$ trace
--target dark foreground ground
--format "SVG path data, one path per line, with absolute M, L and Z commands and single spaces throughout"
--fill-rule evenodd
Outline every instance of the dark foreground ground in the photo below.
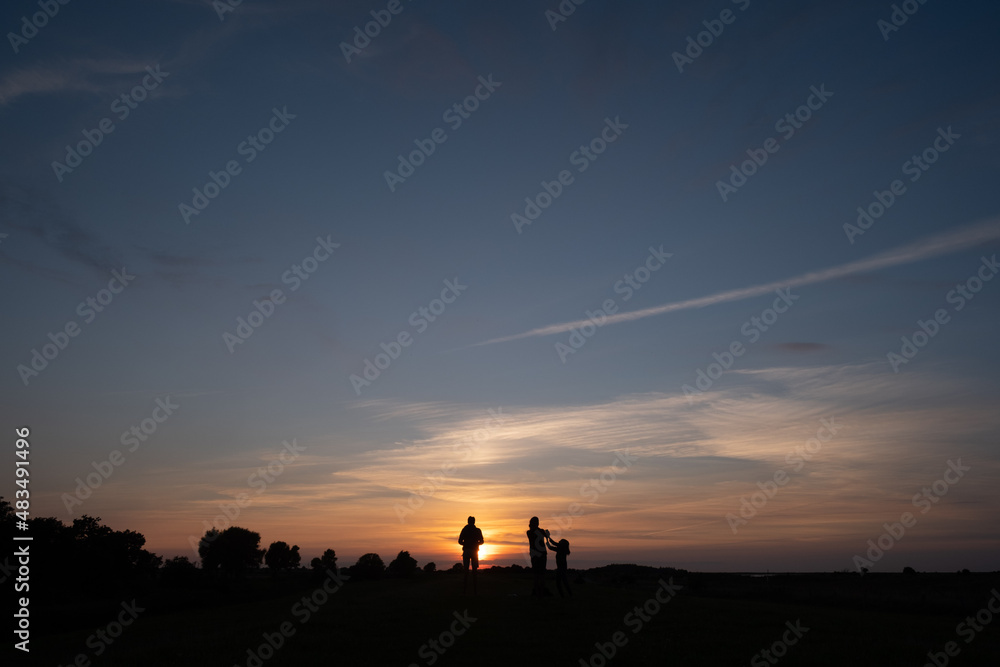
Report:
M 673 573 L 632 566 L 611 566 L 578 574 L 572 599 L 530 597 L 531 581 L 529 573 L 498 570 L 480 572 L 478 597 L 462 596 L 460 574 L 438 573 L 408 580 L 348 581 L 325 600 L 318 594 L 314 612 L 301 602 L 317 589 L 306 575 L 256 579 L 214 587 L 153 589 L 137 597 L 138 617 L 108 644 L 95 633 L 123 613 L 120 602 L 67 601 L 59 610 L 39 610 L 37 614 L 55 614 L 52 627 L 34 634 L 30 662 L 19 659 L 15 664 L 124 666 L 175 666 L 448 665 L 781 665 L 878 666 L 931 664 L 928 652 L 935 654 L 937 665 L 1000 666 L 1000 614 L 989 611 L 988 603 L 1000 586 L 998 574 L 788 575 L 765 578 L 730 575 Z M 663 588 L 671 578 L 678 592 Z M 272 651 L 265 636 L 281 646 Z M 992 605 L 1000 611 L 1000 592 Z

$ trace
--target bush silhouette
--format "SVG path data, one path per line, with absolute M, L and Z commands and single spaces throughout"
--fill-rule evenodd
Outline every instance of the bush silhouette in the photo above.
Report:
M 360 557 L 352 569 L 351 576 L 360 579 L 368 579 L 366 580 L 378 579 L 383 576 L 385 569 L 384 563 L 378 554 L 374 553 L 367 553 Z
M 424 573 L 434 573 L 436 570 L 436 564 L 433 562 L 428 562 L 423 568 Z
M 399 552 L 396 558 L 390 564 L 387 569 L 387 574 L 394 577 L 400 577 L 407 578 L 412 576 L 418 568 L 417 561 L 410 556 L 409 552 L 404 550 Z

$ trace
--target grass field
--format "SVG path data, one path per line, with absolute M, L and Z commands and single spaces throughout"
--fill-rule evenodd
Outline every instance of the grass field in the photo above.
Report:
M 318 595 L 312 611 L 301 602 L 318 589 L 304 577 L 254 578 L 223 591 L 162 590 L 137 599 L 146 609 L 97 657 L 98 639 L 87 639 L 116 616 L 107 605 L 87 608 L 84 603 L 68 603 L 60 612 L 71 629 L 33 638 L 31 664 L 70 665 L 80 653 L 97 666 L 155 666 L 464 665 L 627 665 L 908 665 L 918 667 L 928 662 L 927 651 L 943 652 L 948 641 L 955 642 L 958 653 L 948 665 L 1000 665 L 1000 617 L 980 627 L 969 642 L 955 628 L 964 618 L 983 610 L 1000 581 L 997 575 L 792 575 L 767 579 L 730 575 L 675 575 L 672 583 L 684 585 L 672 598 L 664 589 L 655 601 L 665 574 L 649 568 L 581 572 L 572 599 L 530 597 L 530 573 L 498 570 L 480 572 L 478 597 L 463 596 L 461 574 L 439 573 L 406 580 L 348 581 L 330 595 Z M 760 653 L 785 637 L 795 643 L 776 647 L 770 661 Z M 270 651 L 264 635 L 270 635 L 280 647 Z

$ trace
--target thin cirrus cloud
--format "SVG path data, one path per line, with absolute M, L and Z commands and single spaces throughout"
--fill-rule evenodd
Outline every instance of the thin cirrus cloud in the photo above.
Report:
M 760 296 L 781 288 L 789 288 L 813 284 L 919 261 L 959 251 L 1000 238 L 1000 219 L 995 218 L 969 225 L 953 231 L 931 236 L 867 258 L 777 281 L 719 292 L 715 294 L 607 316 L 607 320 L 603 326 L 633 321 L 677 311 L 693 309 Z M 537 328 L 517 334 L 499 337 L 473 344 L 473 347 L 505 342 L 526 338 L 560 334 L 588 324 L 590 320 L 582 319 Z
M 155 62 L 133 58 L 109 58 L 99 59 L 92 58 L 68 61 L 57 61 L 18 68 L 7 73 L 0 81 L 0 106 L 6 106 L 25 96 L 70 93 L 84 93 L 111 94 L 120 92 L 126 77 L 133 77 Z
M 689 566 L 732 544 L 782 543 L 792 559 L 812 547 L 848 558 L 876 526 L 909 507 L 912 495 L 939 477 L 949 459 L 961 458 L 974 469 L 933 511 L 934 522 L 923 521 L 922 533 L 933 543 L 960 502 L 984 523 L 973 524 L 960 539 L 981 540 L 996 493 L 989 484 L 998 467 L 988 456 L 998 422 L 992 406 L 977 397 L 977 388 L 932 368 L 912 374 L 905 383 L 875 362 L 867 364 L 769 368 L 734 372 L 735 382 L 702 395 L 692 406 L 683 395 L 657 392 L 627 395 L 592 404 L 502 406 L 505 421 L 492 429 L 468 458 L 454 445 L 471 442 L 490 417 L 486 409 L 438 402 L 365 401 L 364 409 L 388 428 L 401 423 L 413 428 L 412 440 L 369 439 L 361 450 L 345 454 L 335 443 L 343 434 L 318 435 L 299 442 L 308 449 L 259 494 L 246 483 L 249 475 L 276 455 L 277 447 L 212 461 L 193 472 L 182 468 L 146 471 L 183 498 L 147 535 L 152 546 L 168 553 L 180 550 L 240 492 L 249 492 L 253 500 L 234 522 L 260 532 L 264 544 L 278 538 L 300 545 L 308 555 L 334 545 L 346 564 L 368 550 L 390 557 L 405 548 L 421 560 L 455 557 L 454 540 L 466 516 L 475 514 L 501 558 L 518 560 L 527 518 L 535 514 L 552 530 L 573 502 L 582 508 L 566 531 L 580 558 L 606 562 L 627 557 L 654 562 L 665 549 Z M 790 469 L 786 456 L 815 436 L 822 419 L 833 419 L 841 428 L 737 537 L 723 518 L 778 469 Z M 598 497 L 580 487 L 611 469 L 616 452 L 627 450 L 636 460 Z M 138 515 L 162 505 L 144 490 L 126 504 Z M 424 499 L 400 522 L 397 513 L 423 485 Z M 88 501 L 87 511 L 110 512 L 109 496 Z M 341 533 L 329 535 L 330 516 L 345 524 Z M 826 530 L 825 534 L 815 523 L 820 508 Z M 808 532 L 810 544 L 795 542 Z M 748 392 L 739 379 L 754 383 Z

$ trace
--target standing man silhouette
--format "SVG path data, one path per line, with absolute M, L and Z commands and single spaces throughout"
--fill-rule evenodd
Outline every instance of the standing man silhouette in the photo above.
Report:
M 463 587 L 463 595 L 466 592 L 469 574 L 470 564 L 472 565 L 474 597 L 477 593 L 476 572 L 479 566 L 478 554 L 479 546 L 484 543 L 484 539 L 481 529 L 475 526 L 475 517 L 469 515 L 467 524 L 462 530 L 457 542 L 463 546 L 463 568 L 465 573 Z

